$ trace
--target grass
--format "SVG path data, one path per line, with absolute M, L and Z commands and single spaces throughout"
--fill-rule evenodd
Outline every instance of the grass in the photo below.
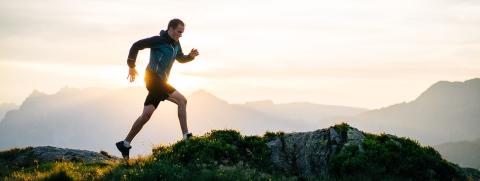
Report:
M 187 141 L 180 141 L 172 145 L 162 145 L 154 148 L 151 155 L 132 159 L 128 162 L 117 160 L 93 163 L 71 162 L 61 162 L 39 163 L 34 159 L 22 165 L 16 165 L 13 161 L 17 154 L 21 154 L 32 148 L 15 149 L 5 152 L 0 152 L 0 180 L 301 180 L 305 179 L 322 180 L 318 178 L 304 178 L 297 175 L 288 175 L 277 171 L 270 161 L 270 151 L 266 145 L 266 143 L 285 134 L 280 132 L 276 133 L 268 132 L 261 136 L 243 136 L 235 130 L 215 130 L 202 136 L 194 137 Z M 413 140 L 383 134 L 379 135 L 365 134 L 366 136 L 362 146 L 364 150 L 360 151 L 357 146 L 353 145 L 346 146 L 337 153 L 331 155 L 329 162 L 329 178 L 340 180 L 445 180 L 466 179 L 459 167 L 446 161 L 432 147 L 423 147 Z M 350 127 L 345 123 L 332 127 L 340 134 L 345 136 Z M 101 154 L 108 155 L 108 153 L 104 152 Z
M 16 171 L 13 171 L 8 177 L 4 177 L 5 179 L 20 180 L 54 180 L 58 179 L 63 180 L 98 180 L 102 179 L 105 174 L 110 172 L 113 168 L 117 167 L 121 163 L 117 162 L 106 161 L 102 162 L 95 163 L 65 162 L 54 162 L 46 163 L 26 168 L 22 168 Z

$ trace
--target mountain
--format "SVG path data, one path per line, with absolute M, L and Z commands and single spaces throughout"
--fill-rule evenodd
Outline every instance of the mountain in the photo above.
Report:
M 295 120 L 300 123 L 313 124 L 318 124 L 318 126 L 325 127 L 334 124 L 340 120 L 344 120 L 350 117 L 355 116 L 359 114 L 367 111 L 367 109 L 350 107 L 344 106 L 337 106 L 316 104 L 305 102 L 298 102 L 279 104 L 275 104 L 270 100 L 263 100 L 265 101 L 246 102 L 243 106 L 269 115 L 273 115 L 282 118 L 286 118 L 291 120 Z
M 0 149 L 23 146 L 37 146 L 48 145 L 60 147 L 79 148 L 93 150 L 105 149 L 111 146 L 105 143 L 113 141 L 115 137 L 120 137 L 120 132 L 124 132 L 132 125 L 124 118 L 133 117 L 131 113 L 134 108 L 133 106 L 122 106 L 131 103 L 129 99 L 125 96 L 127 90 L 110 90 L 95 88 L 83 89 L 64 88 L 55 94 L 48 95 L 38 91 L 34 91 L 26 99 L 18 109 L 8 112 L 0 124 Z M 133 89 L 129 91 L 131 96 L 135 97 L 137 91 Z M 137 103 L 141 105 L 141 101 Z
M 0 125 L 0 149 L 6 149 L 14 147 L 37 146 L 47 145 L 59 147 L 65 147 L 77 149 L 103 150 L 118 154 L 113 143 L 125 137 L 136 118 L 140 115 L 147 92 L 144 88 L 129 88 L 112 90 L 97 88 L 79 89 L 66 87 L 53 94 L 49 95 L 35 90 L 26 99 L 18 109 L 8 112 Z M 231 104 L 201 89 L 188 96 L 188 124 L 191 132 L 195 134 L 202 134 L 213 129 L 235 129 L 247 134 L 260 134 L 266 131 L 301 131 L 325 126 L 326 122 L 307 121 L 276 115 L 267 111 L 263 111 L 241 104 Z M 181 138 L 176 105 L 167 101 L 161 103 L 150 120 L 143 128 L 132 143 L 136 147 L 132 151 L 133 155 L 150 153 L 152 145 L 162 143 L 171 143 Z M 351 115 L 351 110 L 347 108 L 344 115 L 339 111 L 338 106 L 317 106 L 313 104 L 304 104 L 305 109 L 311 112 L 318 111 L 330 115 L 346 116 Z M 290 109 L 284 105 L 280 105 L 285 111 L 292 110 L 292 113 L 283 113 L 293 115 L 297 109 Z M 272 103 L 271 107 L 264 110 L 274 110 L 277 105 Z M 320 120 L 313 117 L 309 119 L 304 114 L 302 119 L 315 120 Z
M 12 103 L 2 103 L 4 104 L 0 104 L 0 122 L 4 117 L 5 113 L 9 111 L 17 108 L 18 106 Z
M 351 119 L 350 125 L 372 132 L 389 132 L 394 133 L 400 136 L 405 136 L 417 138 L 420 142 L 432 145 L 455 141 L 468 140 L 480 137 L 480 131 L 477 130 L 480 126 L 480 79 L 476 78 L 462 82 L 453 82 L 441 81 L 434 84 L 413 101 L 394 105 L 384 108 L 365 112 Z
M 48 147 L 31 147 L 0 152 L 0 177 L 9 180 L 449 180 L 480 180 L 480 171 L 469 168 L 462 168 L 443 159 L 437 151 L 430 147 L 420 146 L 417 141 L 386 134 L 377 135 L 363 132 L 346 124 L 339 124 L 331 127 L 308 132 L 282 133 L 274 133 L 268 132 L 261 136 L 245 136 L 234 130 L 213 130 L 204 135 L 181 141 L 171 145 L 161 145 L 155 148 L 152 154 L 144 157 L 139 157 L 126 161 L 122 161 L 109 155 L 105 152 L 97 153 L 84 150 L 77 150 Z
M 480 138 L 470 141 L 466 141 L 454 142 L 446 143 L 434 146 L 435 149 L 439 151 L 444 158 L 452 162 L 459 164 L 460 166 L 473 168 L 480 169 Z

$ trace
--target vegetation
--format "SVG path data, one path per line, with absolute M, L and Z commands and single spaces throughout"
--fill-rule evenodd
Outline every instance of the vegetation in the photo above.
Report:
M 73 162 L 60 162 L 38 163 L 33 157 L 31 162 L 19 165 L 14 162 L 15 155 L 23 153 L 27 149 L 14 149 L 4 152 L 0 152 L 0 180 L 286 180 L 319 179 L 317 178 L 304 178 L 297 175 L 289 175 L 276 171 L 270 161 L 270 151 L 265 143 L 283 135 L 283 133 L 267 133 L 262 136 L 242 136 L 239 132 L 232 130 L 216 130 L 205 135 L 193 138 L 187 141 L 180 141 L 172 145 L 165 145 L 154 148 L 150 156 L 132 159 L 128 162 L 116 160 L 93 163 Z M 384 134 L 380 135 L 366 134 L 366 138 L 360 148 L 354 145 L 348 145 L 330 157 L 329 170 L 330 177 L 339 180 L 439 180 L 466 179 L 461 169 L 457 166 L 445 161 L 432 147 L 422 147 L 416 141 Z M 346 136 L 349 128 L 348 124 L 341 124 L 333 127 L 340 134 Z
M 32 147 L 28 147 L 24 148 L 16 148 L 6 151 L 0 152 L 0 176 L 2 176 L 6 175 L 14 170 L 24 167 L 28 167 L 33 165 L 36 163 L 32 156 L 30 155 L 26 155 L 27 159 L 24 159 L 28 161 L 25 163 L 19 163 L 14 160 L 15 159 L 17 155 L 23 154 L 32 149 Z
M 288 177 L 274 171 L 269 161 L 270 152 L 265 143 L 273 138 L 282 134 L 268 132 L 263 136 L 242 136 L 239 132 L 232 130 L 215 130 L 203 136 L 193 138 L 187 141 L 180 141 L 175 144 L 167 146 L 159 146 L 153 149 L 151 156 L 132 159 L 127 163 L 119 160 L 115 161 L 106 161 L 97 163 L 67 162 L 61 162 L 43 163 L 39 165 L 25 165 L 11 169 L 2 169 L 0 178 L 19 180 L 132 180 L 246 180 L 295 180 L 295 177 Z M 20 152 L 16 149 L 4 153 L 7 155 L 12 155 Z M 109 153 L 102 151 L 104 155 Z
M 362 145 L 364 151 L 360 151 L 359 147 L 355 145 L 350 145 L 345 147 L 337 154 L 332 157 L 330 161 L 330 172 L 337 178 L 343 180 L 357 180 L 361 178 L 368 180 L 379 180 L 383 179 L 392 180 L 453 180 L 457 178 L 467 179 L 462 176 L 463 171 L 457 166 L 444 160 L 438 152 L 430 147 L 421 147 L 418 142 L 407 138 L 400 138 L 385 134 L 378 135 L 366 134 L 366 137 Z

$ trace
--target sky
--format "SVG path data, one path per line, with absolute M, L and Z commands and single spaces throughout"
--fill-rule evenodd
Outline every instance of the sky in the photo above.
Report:
M 173 66 L 169 82 L 183 94 L 188 95 L 201 88 L 231 103 L 239 103 L 269 99 L 276 103 L 297 102 L 352 106 L 373 109 L 413 100 L 436 81 L 463 81 L 480 76 L 480 2 L 472 0 L 407 0 L 403 1 L 385 0 L 346 0 L 334 1 L 312 0 L 244 0 L 240 1 L 202 0 L 183 0 L 169 1 L 149 0 L 141 1 L 81 0 L 20 0 L 14 1 L 0 0 L 0 103 L 11 103 L 20 104 L 35 89 L 52 95 L 63 87 L 100 87 L 114 89 L 126 87 L 144 86 L 143 73 L 148 62 L 149 50 L 141 50 L 136 61 L 140 76 L 133 84 L 127 81 L 128 68 L 126 62 L 129 49 L 135 41 L 156 35 L 167 26 L 168 21 L 173 18 L 180 18 L 186 23 L 185 32 L 180 40 L 185 53 L 196 47 L 201 54 L 193 61 L 185 64 L 177 63 Z

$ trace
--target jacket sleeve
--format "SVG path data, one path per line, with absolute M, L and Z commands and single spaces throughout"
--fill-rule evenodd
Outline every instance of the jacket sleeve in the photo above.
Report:
M 192 61 L 194 58 L 189 57 L 191 56 L 185 55 L 184 54 L 180 45 L 179 46 L 179 51 L 177 53 L 176 60 L 181 63 L 184 63 Z
M 138 53 L 138 51 L 147 48 L 151 48 L 154 43 L 157 42 L 157 37 L 153 36 L 155 37 L 152 37 L 140 40 L 136 42 L 131 46 L 128 56 L 127 63 L 130 68 L 135 68 L 135 64 Z

